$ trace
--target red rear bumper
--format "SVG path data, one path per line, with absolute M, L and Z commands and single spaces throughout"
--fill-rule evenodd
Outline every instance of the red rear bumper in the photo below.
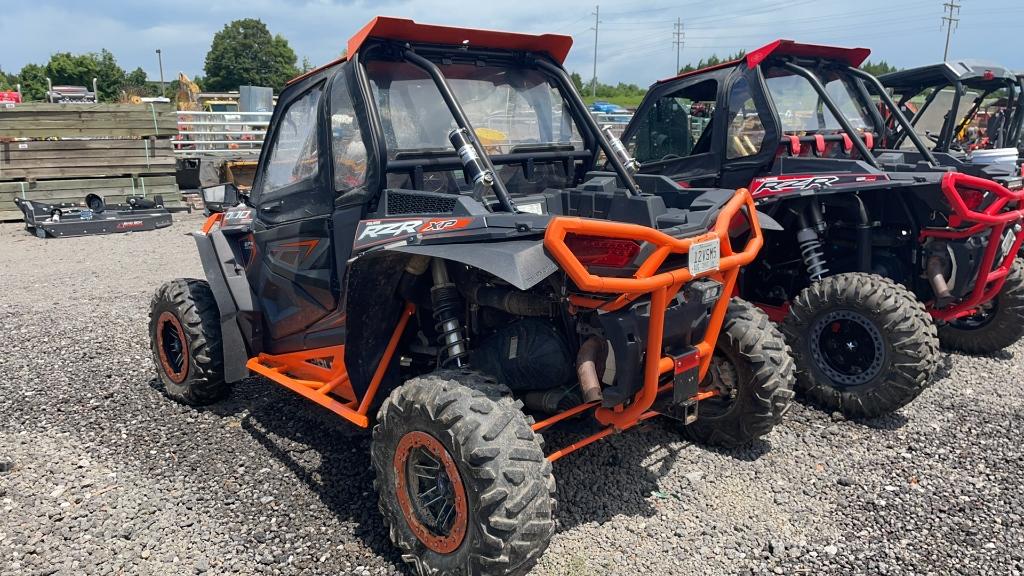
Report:
M 1000 256 L 998 252 L 1003 242 L 1004 235 L 1008 228 L 1024 223 L 1024 190 L 1012 191 L 993 181 L 953 172 L 943 175 L 940 188 L 953 209 L 949 224 L 957 228 L 953 230 L 926 230 L 921 232 L 921 239 L 932 238 L 948 240 L 960 240 L 982 235 L 987 243 L 972 291 L 962 300 L 951 306 L 939 309 L 930 306 L 930 315 L 941 320 L 952 320 L 973 314 L 979 306 L 993 299 L 1002 288 L 1011 266 L 1024 241 L 1024 225 L 1015 231 L 1012 248 Z M 987 207 L 980 211 L 970 208 L 965 202 L 962 193 L 967 189 L 994 195 L 994 199 Z

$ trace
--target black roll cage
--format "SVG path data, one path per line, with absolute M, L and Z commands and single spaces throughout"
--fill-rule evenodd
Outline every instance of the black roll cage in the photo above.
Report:
M 635 180 L 615 154 L 610 144 L 591 115 L 563 69 L 550 61 L 547 56 L 530 53 L 514 53 L 472 48 L 454 48 L 449 46 L 419 45 L 383 40 L 374 40 L 352 55 L 350 60 L 357 88 L 368 114 L 368 127 L 375 152 L 378 173 L 383 174 L 429 166 L 436 170 L 461 168 L 462 164 L 456 151 L 431 151 L 422 157 L 389 160 L 378 107 L 374 98 L 363 59 L 375 50 L 382 51 L 387 57 L 410 63 L 428 74 L 442 97 L 458 127 L 465 130 L 474 148 L 486 167 L 493 172 L 495 164 L 527 163 L 537 160 L 563 160 L 567 163 L 580 159 L 590 158 L 592 167 L 597 155 L 594 144 L 603 151 L 614 171 L 631 195 L 640 195 L 640 190 Z M 466 58 L 510 60 L 517 65 L 540 69 L 554 83 L 578 126 L 587 131 L 583 135 L 586 151 L 539 151 L 515 152 L 491 156 L 480 143 L 471 123 L 463 110 L 443 73 L 429 56 L 446 60 Z M 494 178 L 494 190 L 500 209 L 507 212 L 517 212 L 514 201 L 500 178 Z
M 953 88 L 954 96 L 949 112 L 953 112 L 959 109 L 962 96 L 968 89 L 975 88 L 983 91 L 967 114 L 962 118 L 956 118 L 952 113 L 947 113 L 933 150 L 939 152 L 949 152 L 955 134 L 959 133 L 976 113 L 984 99 L 994 92 L 1006 88 L 1008 93 L 1007 101 L 1012 108 L 1008 132 L 1007 141 L 1015 146 L 1020 139 L 1021 126 L 1024 121 L 1024 78 L 1018 77 L 1014 79 L 1005 78 L 980 82 L 973 78 L 967 82 L 957 80 L 942 84 L 934 83 L 917 85 L 915 90 L 900 91 L 900 106 L 929 88 L 933 89 L 910 123 L 910 128 L 904 127 L 897 134 L 893 147 L 898 148 L 905 138 L 915 135 L 913 120 L 920 118 L 933 103 L 938 94 L 945 88 Z M 882 93 L 887 93 L 883 88 Z

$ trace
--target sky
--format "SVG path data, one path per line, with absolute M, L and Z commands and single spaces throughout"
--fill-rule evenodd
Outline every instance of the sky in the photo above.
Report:
M 175 0 L 170 2 L 94 0 L 33 0 L 29 2 L 4 2 L 0 12 L 0 70 L 15 72 L 28 62 L 45 63 L 53 52 L 112 51 L 122 67 L 129 71 L 141 65 L 153 80 L 160 79 L 155 49 L 162 49 L 164 76 L 169 81 L 181 70 L 190 76 L 202 75 L 204 58 L 214 34 L 232 19 L 253 17 L 264 20 L 271 32 L 286 37 L 302 62 L 303 56 L 316 66 L 339 56 L 349 36 L 376 15 L 400 16 L 426 23 L 538 33 L 572 34 L 575 43 L 565 66 L 588 80 L 593 75 L 595 0 L 516 0 L 508 3 L 483 0 L 244 0 Z M 871 60 L 883 60 L 904 68 L 941 61 L 946 36 L 942 28 L 943 0 L 720 0 L 644 1 L 623 0 L 601 4 L 597 51 L 597 77 L 604 83 L 628 82 L 644 86 L 672 74 L 675 68 L 674 22 L 681 18 L 685 37 L 679 61 L 696 63 L 701 57 L 752 49 L 779 38 L 873 49 Z M 974 58 L 997 62 L 1024 71 L 1024 52 L 1016 40 L 1024 23 L 1024 0 L 958 0 L 963 3 L 950 46 L 950 58 Z

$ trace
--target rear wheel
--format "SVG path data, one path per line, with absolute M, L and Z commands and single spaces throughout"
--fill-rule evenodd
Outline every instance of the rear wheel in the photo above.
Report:
M 229 393 L 230 387 L 223 379 L 223 357 L 218 309 L 213 295 L 207 282 L 194 279 L 176 279 L 161 285 L 151 301 L 149 328 L 151 348 L 158 375 L 168 395 L 181 402 L 192 405 L 204 405 L 218 401 Z
M 803 290 L 793 302 L 782 329 L 791 347 L 797 370 L 797 387 L 809 400 L 826 409 L 839 411 L 851 418 L 868 418 L 890 413 L 912 401 L 930 382 L 937 364 L 938 342 L 935 326 L 923 305 L 905 288 L 883 277 L 862 273 L 849 273 L 828 277 Z
M 939 325 L 938 332 L 941 344 L 946 348 L 971 354 L 987 354 L 999 351 L 1015 343 L 1024 336 L 1024 261 L 1017 259 L 1013 264 L 1001 292 L 975 315 Z
M 733 298 L 730 302 L 704 387 L 716 389 L 719 395 L 700 402 L 697 420 L 684 428 L 686 435 L 697 442 L 728 447 L 742 445 L 765 435 L 780 422 L 788 409 L 793 395 L 794 365 L 783 337 L 764 312 L 745 301 Z
M 394 544 L 403 551 L 403 560 L 413 564 L 418 574 L 499 575 L 527 573 L 546 548 L 554 530 L 555 486 L 550 463 L 543 454 L 541 437 L 532 431 L 529 421 L 507 388 L 475 371 L 445 370 L 411 379 L 391 393 L 382 405 L 374 431 L 371 457 L 376 474 L 375 486 L 379 495 L 379 506 Z

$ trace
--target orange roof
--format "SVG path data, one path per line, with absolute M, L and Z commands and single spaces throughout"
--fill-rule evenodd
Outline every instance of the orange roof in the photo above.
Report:
M 368 38 L 380 38 L 418 43 L 426 43 L 459 46 L 465 44 L 474 47 L 547 53 L 560 64 L 564 61 L 572 45 L 572 37 L 563 35 L 550 34 L 536 35 L 478 29 L 421 24 L 409 19 L 378 16 L 356 33 L 348 42 L 348 54 L 354 54 Z
M 369 38 L 378 38 L 410 42 L 458 46 L 467 45 L 471 47 L 505 50 L 511 50 L 546 53 L 559 63 L 563 63 L 572 45 L 572 36 L 553 34 L 537 35 L 457 27 L 421 24 L 409 19 L 379 16 L 373 19 L 348 40 L 346 53 L 350 55 L 356 53 Z M 290 84 L 316 73 L 325 68 L 344 62 L 346 58 L 342 57 L 288 81 Z

